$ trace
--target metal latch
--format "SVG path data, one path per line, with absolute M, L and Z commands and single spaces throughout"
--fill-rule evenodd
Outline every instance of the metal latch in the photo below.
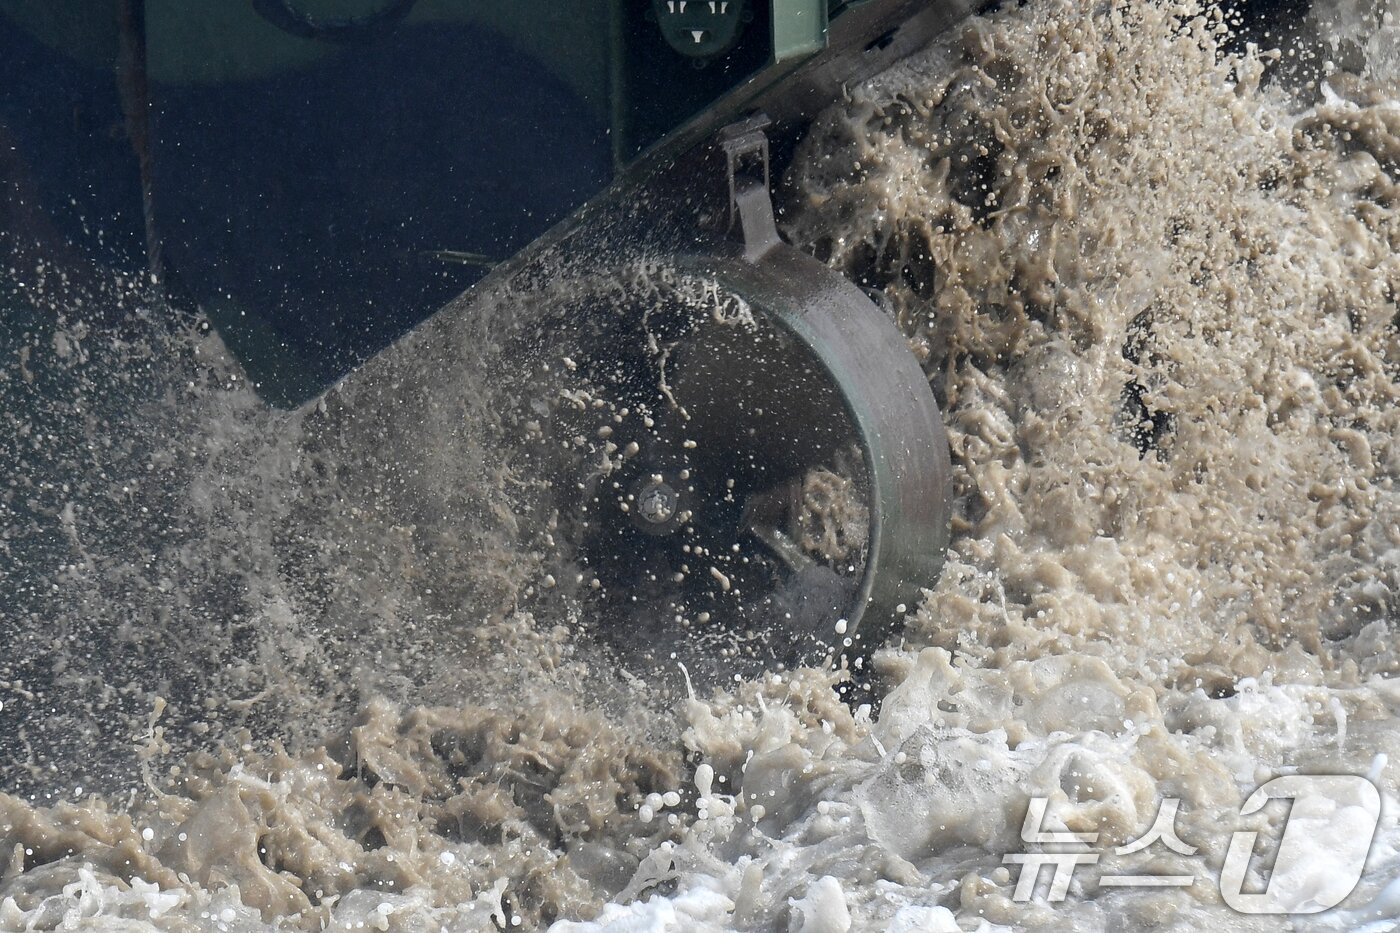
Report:
M 769 145 L 765 132 L 771 121 L 762 113 L 722 128 L 717 138 L 726 158 L 726 173 L 728 188 L 729 230 L 732 234 L 736 228 L 744 245 L 746 258 L 754 262 L 781 241 L 777 233 L 770 191 Z

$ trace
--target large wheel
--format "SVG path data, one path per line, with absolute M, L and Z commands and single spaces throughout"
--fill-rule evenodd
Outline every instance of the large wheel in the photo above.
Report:
M 552 292 L 570 296 L 542 315 L 516 351 L 529 362 L 528 389 L 508 426 L 524 443 L 515 472 L 534 478 L 531 511 L 545 533 L 548 590 L 570 602 L 584 625 L 645 673 L 686 665 L 694 681 L 710 684 L 765 669 L 822 663 L 840 652 L 857 658 L 886 639 L 923 586 L 932 586 L 941 567 L 950 529 L 950 466 L 946 438 L 929 385 L 894 323 L 851 283 L 788 246 L 779 243 L 755 260 L 735 251 L 717 256 L 674 256 L 629 265 Z

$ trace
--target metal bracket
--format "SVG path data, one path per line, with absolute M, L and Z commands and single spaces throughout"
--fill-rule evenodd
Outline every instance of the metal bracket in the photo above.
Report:
M 745 258 L 755 262 L 781 241 L 777 233 L 770 191 L 769 145 L 765 130 L 771 124 L 766 116 L 759 114 L 723 128 L 717 137 L 726 157 L 726 174 L 728 189 L 729 231 L 734 232 L 737 223 L 739 236 L 744 245 Z

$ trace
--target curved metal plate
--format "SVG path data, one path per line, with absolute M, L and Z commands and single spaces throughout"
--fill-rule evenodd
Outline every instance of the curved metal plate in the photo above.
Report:
M 934 586 L 942 568 L 949 540 L 952 509 L 951 460 L 946 432 L 930 386 L 899 329 L 864 293 L 841 275 L 786 244 L 778 243 L 754 261 L 738 255 L 695 257 L 686 264 L 716 279 L 721 288 L 738 294 L 809 347 L 830 376 L 858 430 L 869 476 L 871 506 L 870 544 L 858 602 L 848 617 L 849 657 L 873 652 L 899 625 L 903 606 L 913 608 L 921 588 Z

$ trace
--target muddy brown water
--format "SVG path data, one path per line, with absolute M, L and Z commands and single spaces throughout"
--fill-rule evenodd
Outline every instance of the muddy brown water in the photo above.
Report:
M 839 703 L 823 671 L 751 678 L 716 696 L 664 698 L 592 652 L 571 619 L 518 596 L 542 585 L 539 556 L 512 548 L 512 463 L 492 454 L 490 389 L 457 375 L 491 345 L 492 322 L 428 325 L 412 355 L 358 392 L 437 393 L 436 418 L 359 420 L 353 395 L 298 415 L 268 412 L 198 323 L 152 336 L 155 315 L 133 283 L 79 281 L 33 258 L 11 274 L 18 327 L 3 375 L 0 713 L 0 929 L 537 929 L 834 930 L 1390 928 L 1400 897 L 1379 893 L 1400 871 L 1394 804 L 1400 735 L 1395 632 L 1400 586 L 1400 85 L 1395 4 L 1328 4 L 1294 32 L 1242 42 L 1219 12 L 1191 3 L 1111 7 L 1042 0 L 965 23 L 936 45 L 839 100 L 817 120 L 783 183 L 787 237 L 886 298 L 929 376 L 949 424 L 958 494 L 951 560 L 878 660 L 884 697 L 879 719 Z M 1217 877 L 1243 801 L 1258 783 L 1291 770 L 1371 774 L 1387 802 L 1364 877 L 1341 909 L 1311 917 L 1245 916 L 1224 905 Z M 1028 799 L 1040 795 L 1066 830 L 1099 833 L 1104 857 L 1078 872 L 1064 902 L 1017 902 L 1012 864 Z M 1181 801 L 1176 828 L 1195 853 L 1112 851 L 1147 832 L 1166 798 Z M 1336 870 L 1346 822 L 1311 825 L 1313 884 Z M 1192 875 L 1184 889 L 1108 889 L 1104 875 L 1148 872 Z M 403 449 L 403 471 L 360 471 L 355 449 Z

